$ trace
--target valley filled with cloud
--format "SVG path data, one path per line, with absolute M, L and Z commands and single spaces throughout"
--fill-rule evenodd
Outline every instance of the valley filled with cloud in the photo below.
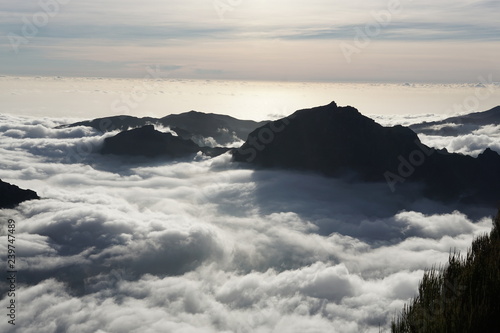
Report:
M 466 251 L 474 237 L 490 231 L 494 209 L 478 209 L 471 214 L 456 210 L 452 206 L 419 197 L 410 200 L 403 190 L 393 193 L 385 183 L 351 183 L 310 173 L 278 170 L 252 170 L 243 164 L 232 162 L 229 152 L 214 158 L 197 155 L 175 161 L 98 154 L 104 139 L 117 133 L 102 134 L 88 127 L 54 128 L 72 121 L 68 119 L 0 115 L 0 179 L 37 191 L 41 199 L 24 202 L 15 209 L 0 210 L 1 222 L 15 219 L 18 257 L 18 322 L 24 332 L 373 332 L 388 330 L 390 321 L 415 294 L 424 270 L 447 261 L 450 251 Z M 420 135 L 421 140 L 428 145 L 474 156 L 488 147 L 500 153 L 500 138 L 492 125 L 457 137 Z M 6 252 L 7 237 L 2 226 L 0 248 Z M 10 329 L 7 322 L 1 321 L 0 332 Z M 0 299 L 0 308 L 6 308 L 8 298 Z
M 466 254 L 474 238 L 490 232 L 500 185 L 500 47 L 499 0 L 392 1 L 298 0 L 251 1 L 235 0 L 186 1 L 182 0 L 27 0 L 2 2 L 0 14 L 0 152 L 0 250 L 5 268 L 0 287 L 0 332 L 43 333 L 233 333 L 335 333 L 390 332 L 391 323 L 418 292 L 424 273 L 443 266 L 454 253 Z M 484 261 L 477 261 L 481 273 L 492 278 Z M 468 315 L 457 317 L 472 328 Z M 473 312 L 487 313 L 477 303 Z

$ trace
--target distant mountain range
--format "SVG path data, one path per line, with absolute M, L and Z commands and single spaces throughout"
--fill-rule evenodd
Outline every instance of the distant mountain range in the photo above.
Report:
M 101 118 L 73 124 L 67 126 L 90 126 L 103 132 L 118 129 L 124 131 L 105 140 L 101 153 L 106 154 L 177 158 L 195 154 L 200 151 L 209 156 L 215 156 L 231 150 L 233 161 L 245 163 L 254 168 L 269 168 L 311 171 L 330 177 L 346 177 L 351 180 L 367 182 L 386 182 L 391 190 L 395 191 L 408 184 L 418 184 L 424 186 L 424 195 L 432 199 L 468 203 L 496 204 L 500 199 L 500 155 L 488 148 L 476 158 L 431 148 L 421 143 L 415 131 L 422 133 L 449 133 L 446 124 L 452 124 L 455 129 L 461 126 L 482 126 L 490 124 L 500 124 L 500 106 L 484 112 L 449 118 L 439 122 L 425 123 L 412 126 L 413 130 L 403 126 L 385 127 L 362 115 L 353 107 L 339 107 L 333 102 L 328 105 L 298 111 L 287 117 L 274 121 L 259 122 L 240 120 L 228 116 L 202 113 L 193 111 L 161 118 L 138 118 L 126 116 Z M 241 139 L 247 140 L 239 149 L 207 147 L 199 143 L 212 136 L 218 143 L 228 143 Z M 152 124 L 169 126 L 178 136 L 156 130 Z
M 102 132 L 117 130 L 123 131 L 112 137 L 106 138 L 100 152 L 106 154 L 177 158 L 193 155 L 199 152 L 212 157 L 231 150 L 234 162 L 242 162 L 254 168 L 269 168 L 311 171 L 330 177 L 347 177 L 347 179 L 368 182 L 386 182 L 393 192 L 409 183 L 424 185 L 424 194 L 429 198 L 447 201 L 470 203 L 497 204 L 500 199 L 500 155 L 488 148 L 476 158 L 434 149 L 422 144 L 415 132 L 439 135 L 456 135 L 484 125 L 500 125 L 500 106 L 487 111 L 452 117 L 439 121 L 413 125 L 409 128 L 401 126 L 385 127 L 362 115 L 353 107 L 339 107 L 333 102 L 328 105 L 298 111 L 287 117 L 274 121 L 257 122 L 237 119 L 229 116 L 197 112 L 193 111 L 161 118 L 121 116 L 101 118 L 63 126 L 90 126 Z M 11 208 L 24 201 L 39 198 L 35 191 L 25 190 L 0 180 L 0 208 Z M 220 144 L 229 144 L 239 140 L 246 140 L 240 148 L 235 149 L 202 145 L 210 137 Z M 170 127 L 177 135 L 156 130 L 153 124 Z
M 36 199 L 40 199 L 36 192 L 31 190 L 27 190 L 21 189 L 17 186 L 4 182 L 0 179 L 0 209 L 5 208 L 13 208 L 19 204 L 25 201 Z
M 425 122 L 408 126 L 415 132 L 429 135 L 450 136 L 456 136 L 470 133 L 475 130 L 487 125 L 500 125 L 500 105 L 487 111 L 472 113 L 464 115 L 447 118 L 443 120 L 431 122 Z
M 63 125 L 58 128 L 81 126 L 88 126 L 102 132 L 107 132 L 117 130 L 123 131 L 152 124 L 168 127 L 180 137 L 184 139 L 189 139 L 201 146 L 207 145 L 210 141 L 206 139 L 213 138 L 215 141 L 212 146 L 220 145 L 224 146 L 234 142 L 243 141 L 247 138 L 248 134 L 256 128 L 264 125 L 267 121 L 256 122 L 249 120 L 240 120 L 230 116 L 210 113 L 205 113 L 194 111 L 184 113 L 168 115 L 162 118 L 157 118 L 147 117 L 139 118 L 131 116 L 118 116 L 99 118 L 92 120 L 79 122 L 68 125 Z

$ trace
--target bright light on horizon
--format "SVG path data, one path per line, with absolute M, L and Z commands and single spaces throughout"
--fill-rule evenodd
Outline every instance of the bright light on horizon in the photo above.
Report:
M 351 105 L 366 115 L 409 115 L 428 114 L 447 115 L 483 111 L 500 105 L 500 87 L 497 83 L 484 85 L 480 82 L 473 84 L 412 84 L 366 83 L 274 82 L 244 81 L 163 79 L 159 80 L 146 79 L 69 78 L 43 77 L 0 77 L 0 97 L 2 101 L 2 113 L 12 114 L 86 119 L 117 115 L 128 115 L 162 117 L 169 114 L 186 112 L 192 110 L 209 113 L 227 114 L 240 119 L 263 120 L 286 116 L 299 109 L 308 108 L 327 104 L 334 100 L 338 105 Z

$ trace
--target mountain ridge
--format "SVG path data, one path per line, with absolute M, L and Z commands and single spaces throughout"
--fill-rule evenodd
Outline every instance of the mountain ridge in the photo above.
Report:
M 15 185 L 5 182 L 0 179 L 0 209 L 7 208 L 15 208 L 19 204 L 25 201 L 39 199 L 41 199 L 35 191 L 24 189 L 22 189 Z
M 172 114 L 161 118 L 125 116 L 125 115 L 98 118 L 91 120 L 83 121 L 61 126 L 58 128 L 65 128 L 79 126 L 87 126 L 104 133 L 116 130 L 125 131 L 130 129 L 142 127 L 146 125 L 160 125 L 169 128 L 184 139 L 190 139 L 202 146 L 207 138 L 213 138 L 218 145 L 227 145 L 239 141 L 244 141 L 246 137 L 252 130 L 265 124 L 267 121 L 240 120 L 231 116 L 212 113 L 205 113 L 192 110 L 192 111 L 176 114 Z
M 328 105 L 297 111 L 290 116 L 267 124 L 251 132 L 247 140 L 239 149 L 233 150 L 233 161 L 247 163 L 253 167 L 314 171 L 329 177 L 350 177 L 361 181 L 376 182 L 386 182 L 393 192 L 409 183 L 417 183 L 424 184 L 424 193 L 427 197 L 444 201 L 475 202 L 484 202 L 492 205 L 498 200 L 496 188 L 500 187 L 500 155 L 490 149 L 486 149 L 477 158 L 435 149 L 424 145 L 410 128 L 399 125 L 391 127 L 384 127 L 373 120 L 364 116 L 351 106 L 339 107 L 333 102 Z
M 416 132 L 428 135 L 453 136 L 469 133 L 474 130 L 476 130 L 483 126 L 490 125 L 500 125 L 500 106 L 497 106 L 489 110 L 450 117 L 438 121 L 426 122 L 410 125 L 409 127 Z

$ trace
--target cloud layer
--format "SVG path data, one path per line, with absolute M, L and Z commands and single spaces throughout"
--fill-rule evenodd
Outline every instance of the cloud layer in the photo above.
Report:
M 96 0 L 74 1 L 59 0 L 47 1 L 32 0 L 5 4 L 0 12 L 0 44 L 6 51 L 0 57 L 5 66 L 2 73 L 16 75 L 110 76 L 144 77 L 146 65 L 158 64 L 173 69 L 176 77 L 236 79 L 374 81 L 469 82 L 485 72 L 498 74 L 498 67 L 495 61 L 498 50 L 499 27 L 495 14 L 498 9 L 498 1 L 418 1 L 336 1 L 316 0 L 305 3 L 300 1 L 236 1 L 217 0 L 188 2 L 177 0 L 162 1 L 148 0 L 140 2 L 126 1 L 106 1 L 106 7 Z M 354 62 L 347 62 L 340 47 L 341 43 L 348 43 L 355 49 Z
M 231 162 L 229 154 L 208 160 L 179 161 L 129 161 L 92 153 L 104 137 L 86 128 L 52 129 L 66 120 L 4 116 L 0 116 L 0 178 L 37 191 L 42 200 L 22 203 L 16 210 L 1 210 L 1 223 L 10 218 L 16 219 L 20 286 L 17 298 L 20 329 L 24 332 L 248 332 L 378 332 L 379 324 L 386 327 L 393 316 L 415 292 L 424 269 L 447 260 L 450 249 L 465 250 L 474 236 L 487 232 L 491 225 L 487 212 L 482 212 L 485 217 L 475 220 L 442 204 L 421 200 L 410 202 L 391 193 L 385 184 L 350 184 L 309 174 L 273 171 L 253 171 Z M 6 251 L 5 227 L 1 229 L 0 251 Z M 12 328 L 4 321 L 0 321 L 0 331 L 7 332 Z M 6 307 L 7 298 L 2 298 L 0 307 Z
M 438 148 L 446 148 L 448 151 L 460 153 L 468 155 L 476 156 L 484 151 L 488 147 L 497 152 L 500 153 L 500 125 L 487 125 L 489 126 L 484 126 L 470 133 L 454 137 L 446 137 L 427 135 L 418 135 L 425 144 Z

